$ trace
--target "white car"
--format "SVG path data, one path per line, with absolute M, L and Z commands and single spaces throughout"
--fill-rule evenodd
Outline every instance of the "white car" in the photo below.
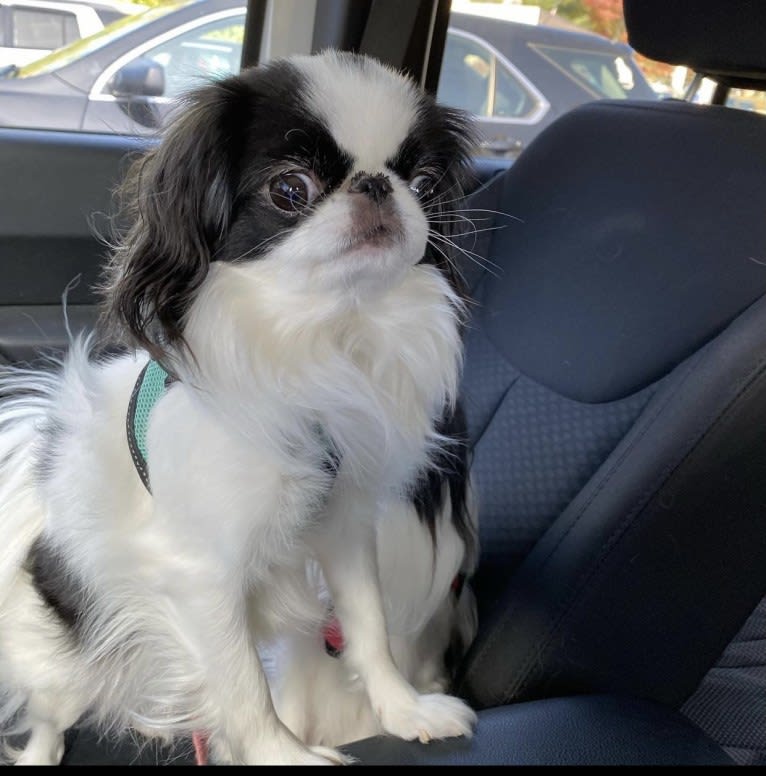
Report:
M 57 0 L 0 0 L 0 67 L 11 65 L 21 66 L 37 59 L 56 49 L 101 30 L 106 25 L 120 18 L 146 10 L 146 6 L 115 0 L 98 0 L 94 2 L 61 2 Z

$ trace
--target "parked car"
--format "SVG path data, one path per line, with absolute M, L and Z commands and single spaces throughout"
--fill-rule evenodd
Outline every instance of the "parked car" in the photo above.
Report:
M 25 67 L 11 70 L 0 81 L 0 126 L 136 134 L 153 132 L 180 93 L 207 76 L 227 75 L 239 70 L 246 8 L 242 0 L 195 0 L 191 2 L 166 3 L 116 22 L 94 35 L 65 47 Z
M 74 0 L 1 0 L 0 5 L 0 68 L 11 65 L 22 66 L 42 57 L 54 50 L 99 31 L 112 22 L 124 17 L 146 10 L 146 6 L 115 0 L 96 0 L 92 2 L 81 2 Z
M 479 15 L 453 12 L 445 48 L 438 91 L 439 101 L 468 110 L 477 116 L 484 151 L 489 155 L 515 157 L 524 146 L 546 126 L 573 107 L 597 99 L 657 99 L 656 95 L 636 63 L 630 47 L 594 34 L 510 21 Z
M 208 0 L 163 5 L 109 27 L 103 32 L 12 73 L 0 82 L 0 125 L 142 134 L 154 131 L 172 105 L 173 99 L 203 76 L 233 73 L 239 68 L 245 11 L 243 0 Z M 486 154 L 514 157 L 540 130 L 573 106 L 598 98 L 651 98 L 655 95 L 632 57 L 631 48 L 596 35 L 463 14 L 454 14 L 447 40 L 438 93 L 440 101 L 476 113 Z

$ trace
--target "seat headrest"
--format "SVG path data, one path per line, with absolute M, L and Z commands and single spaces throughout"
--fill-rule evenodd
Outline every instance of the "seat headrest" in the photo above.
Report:
M 766 2 L 762 0 L 624 0 L 623 7 L 629 43 L 638 52 L 654 60 L 686 66 L 730 85 L 766 89 Z

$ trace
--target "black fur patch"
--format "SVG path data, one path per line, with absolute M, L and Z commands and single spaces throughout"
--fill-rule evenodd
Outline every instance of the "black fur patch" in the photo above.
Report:
M 462 409 L 459 405 L 453 414 L 443 418 L 437 426 L 437 431 L 447 439 L 432 465 L 417 481 L 411 495 L 414 506 L 420 519 L 428 528 L 434 541 L 436 536 L 436 524 L 440 513 L 444 506 L 446 489 L 450 500 L 452 524 L 465 545 L 466 554 L 470 556 L 474 555 L 476 538 L 468 511 L 467 499 L 468 477 L 468 457 L 466 420 Z
M 231 227 L 227 240 L 215 255 L 214 259 L 232 261 L 256 258 L 270 250 L 304 219 L 312 213 L 310 208 L 298 215 L 291 215 L 273 206 L 264 192 L 274 174 L 292 165 L 297 169 L 311 170 L 325 187 L 319 201 L 333 192 L 348 175 L 353 162 L 350 156 L 339 147 L 320 119 L 309 112 L 305 95 L 305 77 L 289 63 L 282 62 L 270 66 L 266 75 L 260 69 L 243 74 L 242 81 L 250 89 L 247 113 L 249 120 L 245 126 L 222 127 L 225 137 L 237 132 L 243 133 L 241 157 L 235 164 L 241 170 L 237 196 L 233 204 Z
M 408 180 L 417 172 L 424 169 L 434 172 L 437 178 L 437 191 L 443 192 L 458 183 L 462 184 L 470 168 L 470 154 L 474 139 L 472 125 L 468 115 L 458 110 L 438 105 L 431 98 L 424 95 L 416 122 L 393 158 L 386 164 L 403 179 Z
M 431 230 L 446 239 L 430 238 L 422 262 L 437 266 L 458 293 L 464 295 L 464 285 L 458 266 L 456 251 L 449 241 L 469 223 L 454 212 L 460 210 L 460 201 L 471 173 L 471 152 L 476 141 L 473 126 L 466 113 L 436 104 L 430 97 L 424 95 L 416 123 L 394 157 L 388 161 L 388 166 L 406 181 L 419 173 L 425 173 L 433 178 L 434 185 L 431 194 L 422 201 Z
M 325 196 L 346 178 L 353 162 L 328 133 L 322 122 L 307 109 L 305 78 L 292 64 L 280 62 L 252 69 L 189 93 L 162 143 L 137 161 L 128 174 L 119 194 L 123 209 L 114 222 L 122 225 L 114 239 L 118 246 L 105 280 L 102 323 L 118 337 L 126 335 L 133 343 L 146 348 L 155 359 L 162 361 L 166 345 L 183 342 L 182 321 L 213 261 L 239 261 L 256 259 L 272 248 L 312 212 L 286 213 L 272 204 L 267 193 L 269 180 L 292 167 L 311 169 L 324 186 Z
M 459 628 L 453 628 L 450 634 L 450 640 L 444 654 L 444 662 L 445 668 L 449 677 L 454 678 L 456 675 L 467 650 L 467 646 L 464 641 L 462 634 Z
M 31 575 L 35 589 L 42 599 L 60 619 L 64 624 L 74 631 L 78 631 L 82 625 L 88 597 L 87 592 L 74 576 L 60 553 L 41 536 L 35 542 L 28 557 L 27 568 Z

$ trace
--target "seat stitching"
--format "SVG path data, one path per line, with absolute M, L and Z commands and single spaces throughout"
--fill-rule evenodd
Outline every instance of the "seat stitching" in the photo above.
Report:
M 702 366 L 704 359 L 698 357 L 688 368 L 687 373 L 681 377 L 665 399 L 646 420 L 644 426 L 604 475 L 602 480 L 591 495 L 578 511 L 571 523 L 546 556 L 539 561 L 539 567 L 544 567 L 577 524 L 586 510 L 603 490 L 629 454 L 645 436 L 668 405 L 686 383 Z M 570 597 L 559 606 L 561 612 L 551 627 L 549 635 L 542 646 L 531 648 L 522 665 L 519 678 L 506 686 L 501 698 L 506 701 L 512 689 L 518 691 L 524 687 L 525 680 L 524 675 L 535 658 L 539 659 L 540 652 L 548 646 L 560 623 L 567 614 L 573 600 L 579 593 L 582 586 L 578 580 Z M 637 506 L 611 535 L 604 546 L 608 545 L 617 534 L 623 531 L 625 527 L 644 506 L 647 495 L 655 491 L 657 482 L 666 480 L 669 475 L 680 464 L 667 466 L 640 495 Z M 478 653 L 461 684 L 463 687 L 469 678 L 475 676 L 478 670 L 478 664 L 487 654 L 501 636 L 502 627 L 496 627 Z M 754 376 L 766 362 L 764 357 L 738 384 L 746 387 L 739 390 L 730 405 L 740 396 Z M 505 626 L 511 619 L 520 604 L 516 604 L 499 618 L 498 626 Z M 699 436 L 700 424 L 695 433 L 686 438 L 687 445 Z M 588 573 L 588 579 L 594 574 L 605 558 L 603 558 L 591 572 L 583 571 L 580 577 Z M 717 415 L 714 422 L 718 422 L 726 411 L 726 408 Z
M 657 407 L 651 417 L 647 419 L 644 427 L 626 448 L 621 456 L 615 460 L 610 468 L 604 475 L 602 480 L 588 499 L 573 518 L 572 522 L 546 556 L 540 560 L 539 566 L 543 566 L 548 561 L 575 526 L 585 511 L 607 485 L 615 471 L 620 467 L 624 460 L 645 434 L 685 382 L 688 377 L 688 374 L 678 381 L 678 385 L 670 391 L 663 403 Z M 475 666 L 495 644 L 500 635 L 501 628 L 497 627 L 489 637 L 483 648 L 481 648 L 474 661 Z M 506 612 L 501 616 L 498 625 L 505 625 L 516 611 L 517 605 Z M 474 667 L 468 671 L 464 682 L 478 670 Z
M 485 340 L 508 366 L 516 372 L 514 377 L 502 393 L 487 420 L 471 445 L 471 450 L 475 449 L 479 443 L 501 407 L 504 403 L 510 391 L 522 375 L 512 364 L 505 359 L 495 345 L 490 341 L 483 332 L 481 332 Z
M 705 439 L 725 420 L 740 397 L 750 389 L 766 371 L 766 358 L 762 358 L 758 363 L 739 384 L 741 387 L 732 399 L 716 416 L 712 423 L 702 427 L 706 429 L 700 437 L 698 425 L 697 433 L 687 438 L 686 444 L 695 443 L 677 464 L 667 466 L 653 482 L 651 487 L 647 487 L 640 495 L 639 504 L 613 531 L 602 545 L 602 554 L 591 570 L 583 570 L 573 586 L 574 590 L 569 599 L 561 604 L 561 614 L 554 622 L 546 639 L 541 647 L 530 653 L 522 668 L 522 679 L 516 691 L 522 690 L 529 677 L 525 675 L 531 664 L 533 657 L 538 657 L 547 648 L 564 619 L 583 603 L 579 595 L 587 583 L 597 575 L 606 560 L 617 545 L 616 539 L 630 530 L 635 517 L 645 506 L 649 496 L 657 490 L 656 485 L 667 480 L 672 473 L 682 466 Z

